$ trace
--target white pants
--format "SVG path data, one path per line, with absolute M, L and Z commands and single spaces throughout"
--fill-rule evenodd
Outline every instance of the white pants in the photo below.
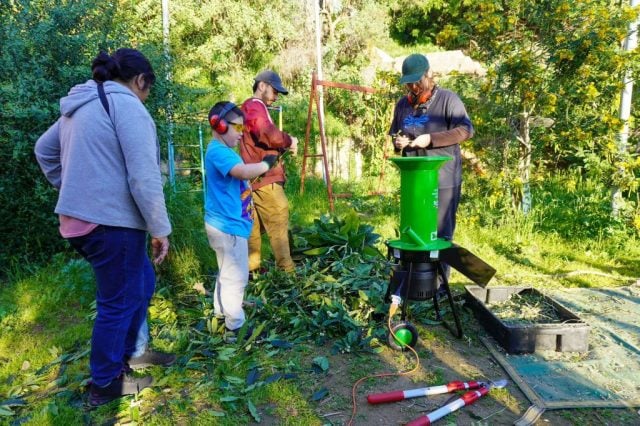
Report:
M 224 233 L 205 222 L 205 227 L 209 243 L 216 254 L 219 272 L 216 281 L 213 298 L 215 315 L 224 315 L 227 329 L 235 330 L 241 327 L 245 321 L 245 314 L 242 307 L 244 292 L 248 282 L 248 239 Z

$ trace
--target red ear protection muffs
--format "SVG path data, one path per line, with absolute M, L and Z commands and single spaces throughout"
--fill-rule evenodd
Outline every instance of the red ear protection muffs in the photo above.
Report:
M 229 126 L 224 117 L 233 109 L 237 106 L 233 103 L 229 101 L 220 112 L 219 114 L 214 114 L 210 119 L 210 124 L 213 130 L 222 135 L 227 133 Z
M 409 103 L 413 106 L 420 105 L 428 101 L 432 95 L 433 91 L 433 89 L 430 91 L 424 91 L 422 92 L 417 96 L 410 92 L 407 96 Z

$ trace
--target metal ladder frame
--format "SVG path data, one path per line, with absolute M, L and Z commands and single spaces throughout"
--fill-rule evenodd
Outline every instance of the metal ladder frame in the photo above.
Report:
M 203 203 L 206 197 L 206 170 L 204 166 L 204 157 L 205 153 L 204 148 L 203 125 L 201 121 L 198 125 L 198 144 L 177 144 L 173 143 L 173 138 L 169 138 L 168 143 L 168 157 L 169 181 L 174 192 L 179 192 L 176 183 L 176 172 L 191 170 L 198 170 L 201 174 L 202 183 Z M 198 148 L 200 161 L 199 167 L 177 167 L 176 165 L 175 152 L 176 148 Z M 281 131 L 283 127 L 283 110 L 282 106 L 271 106 L 267 108 L 278 112 L 278 126 Z M 200 189 L 193 189 L 187 192 L 194 192 Z

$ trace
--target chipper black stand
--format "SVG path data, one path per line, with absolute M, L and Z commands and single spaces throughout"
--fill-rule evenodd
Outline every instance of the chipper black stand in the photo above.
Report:
M 455 321 L 455 331 L 446 321 L 442 322 L 456 337 L 461 338 L 463 333 L 459 315 L 451 293 L 445 268 L 445 264 L 457 270 L 480 286 L 484 288 L 496 272 L 493 268 L 467 250 L 449 241 L 437 237 L 438 197 L 438 168 L 451 157 L 433 156 L 429 157 L 395 157 L 390 159 L 400 170 L 401 175 L 400 226 L 400 239 L 387 242 L 390 260 L 395 261 L 385 300 L 401 307 L 401 322 L 392 327 L 393 335 L 389 335 L 389 344 L 398 350 L 407 345 L 413 347 L 417 342 L 418 334 L 414 326 L 406 321 L 408 301 L 424 301 L 432 298 L 437 320 L 442 318 L 439 307 L 438 293 L 445 292 Z
M 432 298 L 436 315 L 436 319 L 441 321 L 457 338 L 461 338 L 463 333 L 459 315 L 450 290 L 447 277 L 443 265 L 437 257 L 431 257 L 438 254 L 438 252 L 405 251 L 389 247 L 388 258 L 394 262 L 390 283 L 385 298 L 386 302 L 405 301 L 401 306 L 401 322 L 396 324 L 392 329 L 396 337 L 389 336 L 389 344 L 396 349 L 402 349 L 396 340 L 413 347 L 417 342 L 418 334 L 413 325 L 406 321 L 408 301 L 425 301 Z M 440 312 L 438 299 L 446 294 L 455 322 L 455 330 L 443 319 Z

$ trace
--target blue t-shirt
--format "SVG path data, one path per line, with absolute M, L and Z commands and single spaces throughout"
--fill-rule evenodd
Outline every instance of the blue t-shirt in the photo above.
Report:
M 415 108 L 410 103 L 406 95 L 397 102 L 392 123 L 389 131 L 389 135 L 394 135 L 401 131 L 412 139 L 423 134 L 428 134 L 446 131 L 458 127 L 464 127 L 469 133 L 473 135 L 473 127 L 463 103 L 455 93 L 445 89 L 438 88 L 431 100 Z M 461 154 L 459 144 L 435 148 L 431 145 L 427 149 L 406 147 L 402 155 L 445 156 L 451 156 L 452 160 L 445 162 L 439 171 L 439 188 L 451 188 L 461 185 L 462 177 Z
M 243 163 L 241 157 L 233 150 L 223 143 L 214 139 L 209 144 L 206 151 L 205 160 L 206 187 L 205 206 L 205 222 L 225 233 L 249 239 L 253 223 L 252 218 L 252 208 L 251 187 L 247 181 L 238 179 L 228 174 L 235 165 Z

